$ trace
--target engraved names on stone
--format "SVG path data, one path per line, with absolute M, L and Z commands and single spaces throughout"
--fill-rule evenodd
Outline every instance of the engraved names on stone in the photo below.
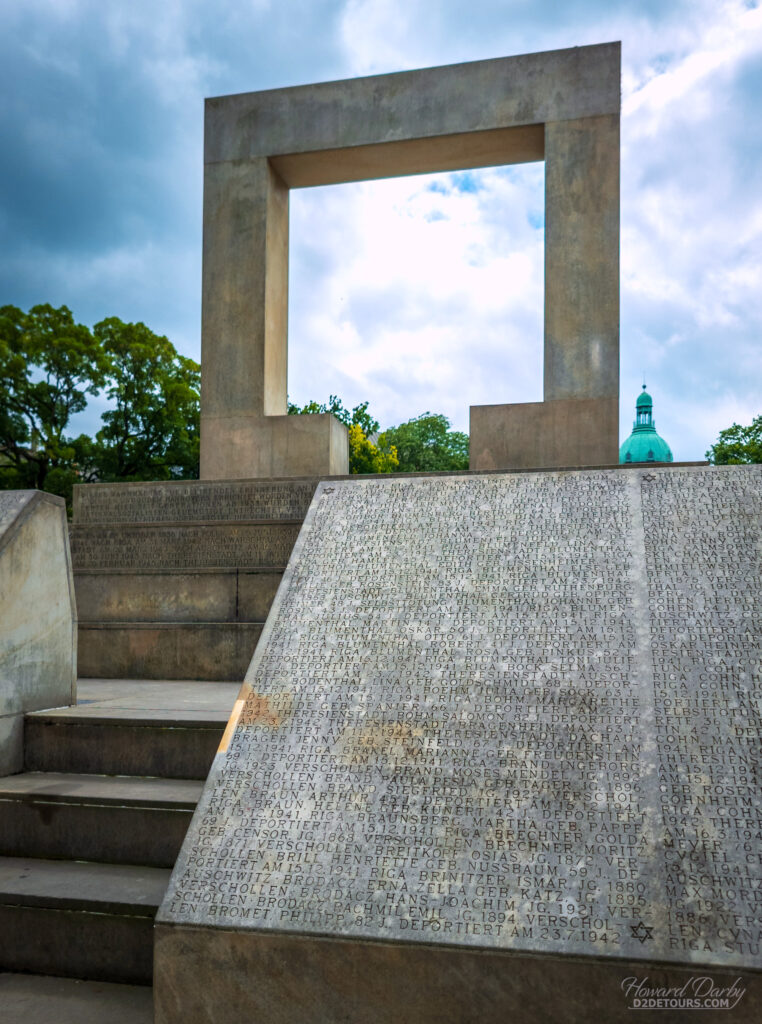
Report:
M 227 482 L 205 481 L 80 486 L 75 490 L 75 521 L 79 524 L 201 521 L 275 519 L 303 519 L 315 490 L 317 480 L 270 481 L 233 481 Z
M 34 491 L 0 491 L 0 536 L 5 530 L 14 520 L 23 507 L 31 501 L 35 493 Z
M 298 523 L 236 523 L 158 525 L 72 526 L 70 532 L 72 555 L 78 570 L 139 568 L 168 569 L 216 567 L 281 567 L 287 563 L 300 527 Z
M 746 634 L 734 593 L 759 593 L 759 555 L 750 530 L 759 526 L 760 473 L 731 478 L 720 471 L 630 471 L 340 482 L 320 485 L 247 679 L 247 696 L 225 754 L 218 756 L 159 916 L 164 921 L 500 948 L 744 965 L 758 963 L 759 913 L 751 908 L 762 883 L 757 790 L 750 783 L 759 756 L 759 720 L 751 714 L 759 689 L 759 630 Z M 713 521 L 736 523 L 739 502 L 749 525 L 714 531 Z
M 762 706 L 762 614 L 760 610 L 760 520 L 762 475 L 756 466 L 727 469 L 683 470 L 642 475 L 642 495 L 653 658 L 654 694 L 659 752 L 659 787 L 664 823 L 665 864 L 671 951 L 697 958 L 733 954 L 760 965 L 762 954 L 762 751 L 760 725 Z

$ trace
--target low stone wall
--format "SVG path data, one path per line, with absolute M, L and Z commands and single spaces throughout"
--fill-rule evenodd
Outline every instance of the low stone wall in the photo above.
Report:
M 0 497 L 0 774 L 11 774 L 23 769 L 23 721 L 25 712 L 76 703 L 76 659 L 77 625 L 71 562 L 69 549 L 64 499 L 36 491 L 3 491 Z

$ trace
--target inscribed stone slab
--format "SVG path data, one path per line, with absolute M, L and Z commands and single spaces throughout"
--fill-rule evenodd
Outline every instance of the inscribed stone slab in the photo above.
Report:
M 78 570 L 99 569 L 165 569 L 225 567 L 281 567 L 287 563 L 300 527 L 298 522 L 231 523 L 225 522 L 208 523 L 91 525 L 87 526 L 73 525 L 70 530 L 72 557 Z
M 74 489 L 74 520 L 77 525 L 126 523 L 277 519 L 302 519 L 308 508 L 318 480 L 314 479 L 297 480 L 185 481 L 78 485 Z
M 278 936 L 327 936 L 436 946 L 759 969 L 762 925 L 762 869 L 759 772 L 762 683 L 759 610 L 762 467 L 603 471 L 332 482 L 318 488 L 176 867 L 157 921 Z

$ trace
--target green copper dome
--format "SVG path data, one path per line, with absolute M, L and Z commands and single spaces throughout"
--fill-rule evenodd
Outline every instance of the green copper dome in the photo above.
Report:
M 673 456 L 668 444 L 657 434 L 652 414 L 653 403 L 650 395 L 646 392 L 644 383 L 642 392 L 636 400 L 636 416 L 631 434 L 621 446 L 619 458 L 620 464 L 664 462 L 673 462 Z

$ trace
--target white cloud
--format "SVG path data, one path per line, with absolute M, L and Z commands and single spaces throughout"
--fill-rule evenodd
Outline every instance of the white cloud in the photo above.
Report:
M 467 179 L 478 191 L 464 191 L 457 187 L 458 175 L 427 176 L 306 191 L 292 195 L 293 262 L 290 361 L 290 390 L 299 403 L 335 391 L 333 369 L 351 390 L 351 405 L 365 399 L 385 427 L 429 409 L 447 414 L 460 429 L 468 429 L 468 405 L 541 396 L 543 247 L 541 230 L 529 222 L 525 200 L 528 191 L 541 210 L 543 167 L 536 165 L 511 172 L 483 171 Z M 300 245 L 301 239 L 323 239 L 320 281 L 315 282 L 315 241 Z M 310 352 L 309 371 L 304 371 L 304 352 Z M 320 317 L 312 313 L 318 303 L 323 308 Z M 318 353 L 324 368 L 316 366 Z
M 737 0 L 680 0 L 613 5 L 603 0 L 538 1 L 456 0 L 240 0 L 104 3 L 94 0 L 7 0 L 0 12 L 0 74 L 7 77 L 0 121 L 7 167 L 0 182 L 0 279 L 4 302 L 65 301 L 88 322 L 110 313 L 145 322 L 196 356 L 199 332 L 202 96 L 619 39 L 623 40 L 622 207 L 622 431 L 627 433 L 642 370 L 647 373 L 660 427 L 679 458 L 700 458 L 721 427 L 759 411 L 762 247 L 762 197 L 756 182 L 762 155 L 760 118 L 762 7 Z M 444 193 L 429 191 L 431 179 L 415 178 L 293 194 L 291 394 L 301 401 L 338 392 L 349 405 L 368 398 L 377 417 L 387 424 L 432 408 L 466 427 L 468 403 L 537 400 L 542 392 L 542 172 L 529 168 L 478 172 L 476 193 L 448 185 Z

